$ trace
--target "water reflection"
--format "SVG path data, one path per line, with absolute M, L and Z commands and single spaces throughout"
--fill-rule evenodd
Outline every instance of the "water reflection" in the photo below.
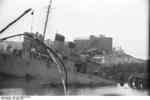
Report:
M 38 82 L 34 81 L 30 82 L 28 82 L 21 80 L 1 80 L 0 85 L 0 95 L 49 95 L 64 95 L 64 92 L 62 87 L 54 87 L 56 88 L 48 87 L 39 87 L 39 86 Z M 137 95 L 144 96 L 148 95 L 148 91 L 144 90 L 139 90 L 133 89 L 128 86 L 128 84 L 125 84 L 124 87 L 123 87 L 118 84 L 119 85 L 113 86 L 109 86 L 94 88 L 77 88 L 71 87 L 73 88 L 68 88 L 67 95 L 93 95 L 98 96 L 96 95 L 103 96 L 124 96 L 129 95 L 129 96 L 133 95 L 135 96 Z
M 126 83 L 124 87 L 122 87 L 118 84 L 117 86 L 112 86 L 102 87 L 94 89 L 87 89 L 89 88 L 85 89 L 79 89 L 79 90 L 76 95 L 94 95 L 109 96 L 147 96 L 148 95 L 148 91 L 144 90 L 137 90 L 130 88 Z
M 142 96 L 146 96 L 148 95 L 148 91 L 145 90 L 141 91 L 132 89 L 126 85 L 123 87 L 122 87 L 118 85 L 116 86 L 111 86 L 95 88 L 79 88 L 77 89 L 73 88 L 69 88 L 67 92 L 67 95 L 86 95 L 84 96 L 88 95 L 92 96 L 93 95 L 98 96 L 96 95 L 103 96 L 133 96 L 131 95 L 135 96 L 139 96 L 138 95 Z M 30 88 L 32 89 L 15 88 L 2 88 L 4 89 L 0 89 L 0 94 L 3 95 L 64 95 L 62 88 L 44 88 L 34 89 Z

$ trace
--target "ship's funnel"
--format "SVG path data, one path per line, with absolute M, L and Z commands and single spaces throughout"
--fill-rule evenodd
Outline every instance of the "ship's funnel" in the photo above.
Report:
M 55 36 L 55 40 L 53 44 L 55 49 L 58 50 L 62 50 L 64 46 L 65 37 L 64 36 L 60 34 L 56 34 Z
M 63 35 L 56 33 L 55 37 L 55 41 L 60 41 L 64 42 L 65 38 Z
M 68 45 L 68 47 L 72 49 L 75 48 L 75 43 L 71 42 L 69 42 Z

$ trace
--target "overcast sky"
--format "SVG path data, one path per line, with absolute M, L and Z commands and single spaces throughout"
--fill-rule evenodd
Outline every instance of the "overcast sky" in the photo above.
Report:
M 57 32 L 65 36 L 68 41 L 72 40 L 79 37 L 89 37 L 89 35 L 94 35 L 99 36 L 99 34 L 103 34 L 106 36 L 113 38 L 113 46 L 120 46 L 129 54 L 135 57 L 144 59 L 148 59 L 148 0 L 52 0 L 52 8 L 49 19 L 48 28 L 46 35 L 46 39 L 50 38 L 53 40 L 56 32 Z M 16 18 L 21 14 L 28 8 L 34 8 L 35 12 L 33 24 L 33 31 L 42 33 L 43 32 L 46 14 L 46 8 L 49 3 L 49 0 L 0 0 L 0 30 Z M 0 37 L 2 37 L 14 34 L 22 33 L 26 31 L 31 31 L 32 15 L 28 14 L 2 34 Z

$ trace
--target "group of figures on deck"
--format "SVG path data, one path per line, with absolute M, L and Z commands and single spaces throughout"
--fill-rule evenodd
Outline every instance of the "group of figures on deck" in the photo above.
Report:
M 147 79 L 139 77 L 130 76 L 128 79 L 128 82 L 127 82 L 130 87 L 134 89 L 147 89 L 148 88 L 147 85 Z M 123 86 L 124 86 L 125 80 L 124 82 L 123 77 L 121 77 L 120 80 L 120 85 Z

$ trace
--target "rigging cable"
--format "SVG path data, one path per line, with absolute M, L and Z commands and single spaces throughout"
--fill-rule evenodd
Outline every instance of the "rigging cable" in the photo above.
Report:
M 60 76 L 62 80 L 62 83 L 63 83 L 64 92 L 66 96 L 66 93 L 67 93 L 67 87 L 68 87 L 68 77 L 67 77 L 68 75 L 67 75 L 67 71 L 65 66 L 62 60 L 59 57 L 51 48 L 44 44 L 42 41 L 39 40 L 40 39 L 34 38 L 35 40 L 37 40 L 38 42 L 40 42 L 41 45 L 44 46 L 45 49 L 47 50 L 47 51 L 50 55 L 56 64 L 56 63 L 58 71 L 60 73 Z M 65 76 L 66 77 L 66 81 L 64 81 L 60 67 L 56 59 L 55 59 L 55 57 L 59 60 L 62 65 L 65 72 L 65 74 L 66 76 Z M 53 55 L 55 55 L 53 56 Z M 55 57 L 54 57 L 55 56 Z
M 66 82 L 65 80 L 66 85 L 66 89 L 67 91 L 68 83 L 68 75 L 67 70 L 63 62 L 60 58 L 51 48 L 46 45 L 44 45 L 48 48 L 46 49 L 50 49 L 48 50 L 53 53 L 56 58 L 58 58 L 58 59 L 62 65 L 63 68 L 65 72 Z
M 65 72 L 65 78 L 66 76 L 65 85 L 66 90 L 67 90 L 68 84 L 68 79 L 67 70 L 63 62 L 60 58 L 52 49 L 53 48 L 51 48 L 44 44 L 45 43 L 40 40 L 36 38 L 33 39 L 37 40 L 42 46 L 44 46 L 45 49 L 47 50 L 47 49 L 59 60 L 62 65 L 63 68 Z M 48 52 L 50 55 L 50 56 L 52 55 Z M 31 36 L 31 35 L 30 34 L 30 36 Z M 33 38 L 33 37 L 32 36 L 32 38 Z M 59 69 L 60 69 L 60 68 L 59 67 Z
M 60 74 L 60 76 L 62 80 L 64 90 L 65 96 L 66 94 L 66 90 L 67 92 L 65 82 L 63 78 L 61 70 L 59 65 L 57 61 L 54 57 L 49 50 L 46 51 L 49 53 L 56 64 L 59 72 Z
M 14 35 L 3 38 L 0 39 L 0 43 L 1 42 L 7 39 L 19 36 L 25 35 L 32 38 L 36 40 L 40 43 L 41 43 L 42 47 L 43 45 L 46 50 L 47 48 L 47 52 L 51 55 L 50 56 L 52 56 L 53 59 L 57 65 L 57 67 L 59 71 L 60 75 L 62 79 L 62 81 L 64 88 L 64 93 L 66 94 L 68 84 L 67 71 L 65 66 L 63 62 L 59 57 L 51 48 L 46 45 L 40 40 L 36 38 L 35 39 L 32 35 L 26 34 L 16 34 L 18 35 Z M 54 57 L 55 55 L 56 59 L 57 57 L 58 59 L 62 65 L 64 69 L 66 77 L 66 81 L 63 80 L 65 79 L 63 79 L 61 71 L 59 65 Z M 53 53 L 54 55 L 53 57 L 52 55 Z M 51 53 L 52 53 L 52 54 L 51 54 Z

